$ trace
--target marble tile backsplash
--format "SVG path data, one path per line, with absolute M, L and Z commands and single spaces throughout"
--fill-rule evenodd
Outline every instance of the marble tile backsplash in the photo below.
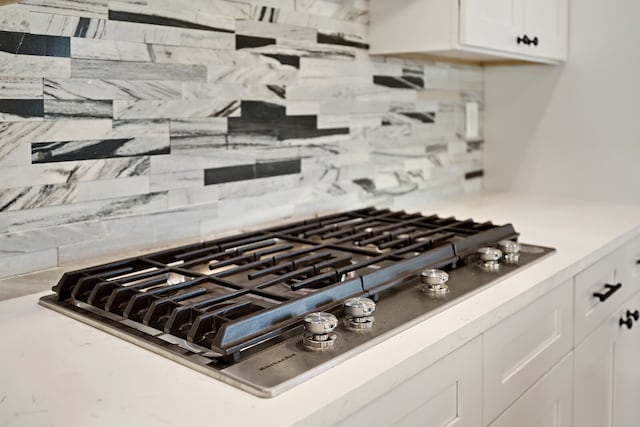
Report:
M 0 8 L 0 278 L 135 249 L 145 250 L 172 242 L 203 239 L 214 234 L 267 221 L 368 205 L 412 208 L 429 199 L 480 188 L 483 174 L 483 142 L 464 140 L 464 107 L 467 102 L 483 103 L 483 70 L 478 67 L 368 56 L 368 2 L 364 0 L 269 0 L 251 1 L 193 0 L 178 2 L 171 0 L 28 0 Z

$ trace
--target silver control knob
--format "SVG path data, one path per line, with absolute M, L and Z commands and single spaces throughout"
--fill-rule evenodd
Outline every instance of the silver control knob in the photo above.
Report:
M 355 298 L 350 298 L 344 302 L 344 309 L 347 317 L 345 320 L 345 324 L 348 329 L 359 331 L 372 328 L 375 318 L 371 315 L 375 310 L 376 306 L 375 302 L 368 298 L 362 297 L 357 297 Z
M 478 253 L 482 261 L 498 261 L 502 256 L 502 251 L 498 249 L 489 247 L 478 248 Z
M 421 289 L 422 292 L 434 295 L 442 295 L 446 294 L 449 290 L 447 283 L 450 276 L 444 271 L 436 269 L 429 269 L 421 272 L 420 274 L 421 280 L 426 286 Z
M 498 249 L 490 247 L 484 247 L 477 250 L 480 260 L 480 266 L 483 270 L 488 271 L 495 271 L 499 270 L 500 266 L 499 260 L 502 258 L 502 251 Z
M 332 347 L 337 339 L 337 335 L 331 332 L 336 328 L 338 321 L 337 319 L 333 314 L 322 312 L 315 312 L 307 315 L 304 319 L 304 327 L 306 332 L 303 337 L 303 344 L 308 350 L 315 351 L 323 351 Z
M 307 315 L 304 319 L 304 326 L 306 331 L 310 333 L 317 334 L 327 334 L 331 332 L 336 328 L 338 321 L 336 317 L 332 314 L 323 312 L 315 312 Z
M 376 305 L 371 299 L 362 297 L 358 297 L 356 298 L 351 298 L 345 301 L 344 306 L 345 312 L 348 316 L 359 317 L 364 317 L 372 314 L 375 310 Z
M 504 259 L 506 264 L 518 264 L 520 256 L 521 247 L 519 243 L 514 241 L 508 240 L 503 240 L 498 243 L 500 248 L 504 254 Z

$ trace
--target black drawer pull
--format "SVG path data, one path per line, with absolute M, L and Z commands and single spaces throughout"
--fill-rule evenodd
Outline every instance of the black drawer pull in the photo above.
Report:
M 633 319 L 629 317 L 626 318 L 628 319 L 624 320 L 621 317 L 619 320 L 619 325 L 620 327 L 625 326 L 628 328 L 626 329 L 632 329 L 633 325 Z
M 622 283 L 619 283 L 614 285 L 608 284 L 604 285 L 607 290 L 604 293 L 598 292 L 593 293 L 593 297 L 598 298 L 600 302 L 604 302 L 605 301 L 609 298 L 617 291 L 622 287 Z
M 633 313 L 629 310 L 627 310 L 626 315 L 626 319 L 620 318 L 619 321 L 619 326 L 621 327 L 626 325 L 627 329 L 632 329 L 634 321 L 638 321 L 640 317 L 640 312 L 636 309 Z

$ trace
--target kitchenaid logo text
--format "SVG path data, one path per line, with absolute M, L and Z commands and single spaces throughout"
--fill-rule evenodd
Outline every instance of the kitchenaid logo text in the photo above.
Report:
M 272 367 L 289 359 L 297 355 L 294 353 L 290 353 L 292 354 L 289 354 L 280 359 L 259 368 L 257 368 L 261 371 L 265 370 Z

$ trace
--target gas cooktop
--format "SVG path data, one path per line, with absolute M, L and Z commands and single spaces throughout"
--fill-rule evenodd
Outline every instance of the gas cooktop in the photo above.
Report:
M 66 273 L 53 289 L 55 294 L 43 297 L 41 304 L 261 397 L 272 397 L 438 312 L 551 253 L 554 249 L 517 243 L 518 234 L 511 225 L 498 226 L 494 224 L 371 208 L 365 208 L 180 247 Z

